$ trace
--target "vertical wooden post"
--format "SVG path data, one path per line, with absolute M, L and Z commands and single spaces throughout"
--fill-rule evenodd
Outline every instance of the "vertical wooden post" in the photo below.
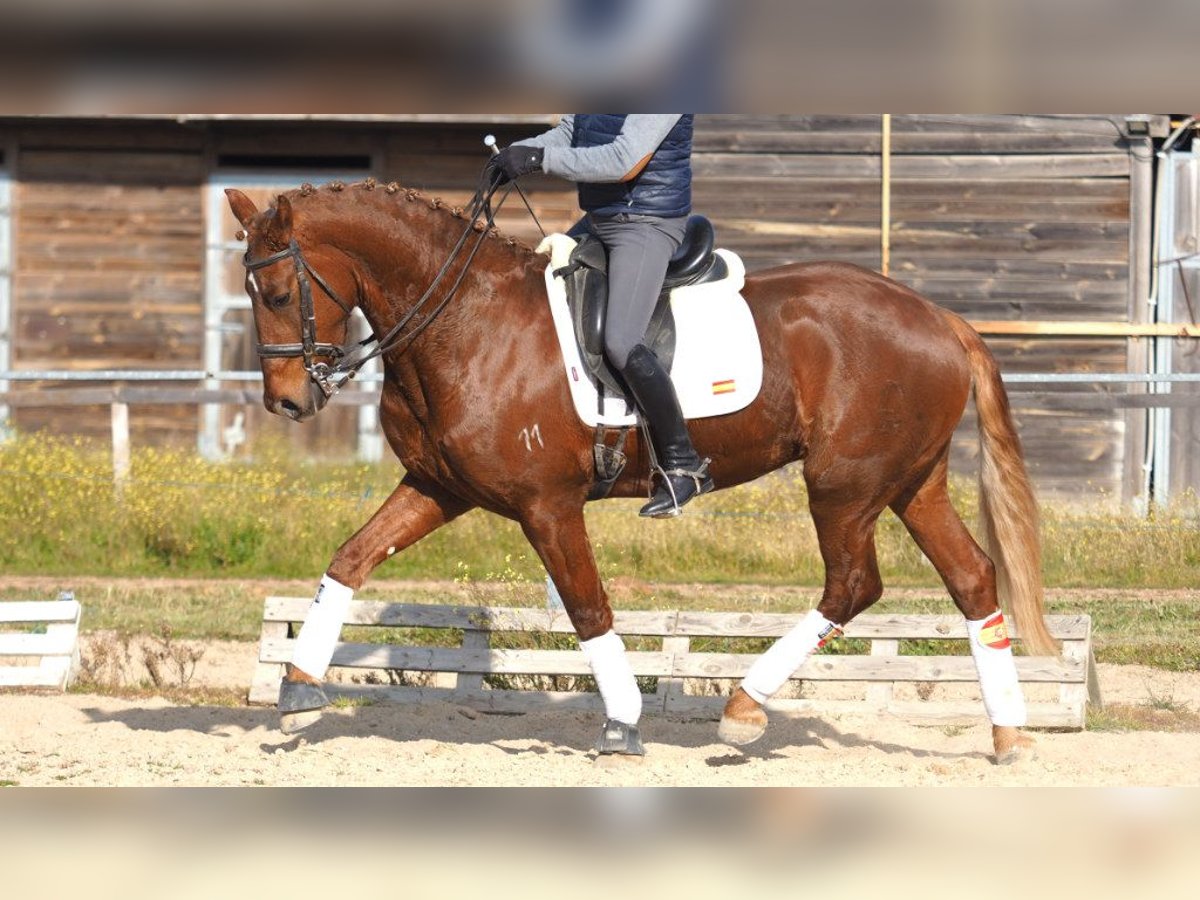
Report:
M 130 468 L 130 449 L 129 416 L 128 404 L 115 399 L 111 406 L 112 456 L 114 487 L 118 490 L 123 488 L 128 476 Z
M 1086 678 L 1081 682 L 1062 682 L 1059 687 L 1059 703 L 1068 710 L 1075 721 L 1075 726 L 1081 728 L 1086 727 L 1086 710 L 1088 699 L 1089 686 Z M 1088 653 L 1089 640 L 1063 640 L 1062 645 L 1062 659 L 1066 662 L 1076 662 L 1085 667 L 1089 664 Z
M 277 703 L 279 699 L 280 687 L 286 668 L 281 664 L 273 663 L 264 663 L 260 661 L 256 665 L 247 700 L 252 703 Z M 290 636 L 290 623 L 282 621 L 264 621 L 261 632 L 259 660 L 265 655 L 267 641 L 286 641 Z
M 866 692 L 866 699 L 869 707 L 876 710 L 883 711 L 890 707 L 893 697 L 893 681 L 869 683 Z M 899 639 L 886 639 L 876 638 L 871 641 L 871 656 L 894 657 L 898 655 L 899 645 Z
M 671 712 L 677 699 L 684 695 L 684 680 L 680 678 L 659 676 L 657 684 L 655 709 L 665 713 Z M 672 671 L 676 668 L 676 659 L 686 656 L 690 650 L 690 638 L 686 636 L 668 636 L 663 638 L 663 652 L 672 655 Z
M 881 183 L 881 271 L 883 275 L 888 276 L 890 268 L 890 242 L 891 146 L 891 114 L 882 114 L 882 160 Z
M 471 673 L 461 672 L 456 674 L 451 672 L 449 677 L 455 681 L 454 688 L 456 693 L 465 697 L 476 697 L 483 691 L 483 675 L 478 673 Z M 490 630 L 464 630 L 462 646 L 462 650 L 488 650 L 490 646 Z M 438 683 L 434 686 L 443 686 Z
M 1151 139 L 1129 138 L 1130 167 L 1130 200 L 1128 321 L 1132 323 L 1151 322 L 1152 312 L 1149 302 L 1153 277 L 1154 188 L 1153 179 L 1154 149 Z M 1156 411 L 1131 409 L 1124 413 L 1125 427 L 1122 503 L 1132 504 L 1143 515 L 1150 510 L 1149 473 L 1146 469 L 1146 449 L 1151 420 Z M 1133 337 L 1126 341 L 1127 353 L 1126 370 L 1132 373 L 1145 373 L 1151 370 L 1151 356 L 1154 339 Z M 1148 387 L 1131 385 L 1128 390 L 1137 393 L 1145 393 Z

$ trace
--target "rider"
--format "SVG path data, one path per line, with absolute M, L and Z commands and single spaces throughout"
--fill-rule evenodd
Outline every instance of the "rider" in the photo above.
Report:
M 609 302 L 604 335 L 605 356 L 628 385 L 648 426 L 657 462 L 657 489 L 640 512 L 641 516 L 664 517 L 679 515 L 681 507 L 695 496 L 714 489 L 707 471 L 709 460 L 700 458 L 693 446 L 670 375 L 644 341 L 670 259 L 681 243 L 691 206 L 691 150 L 693 122 L 692 114 L 578 114 L 564 116 L 556 127 L 536 137 L 516 142 L 493 157 L 492 166 L 500 183 L 537 171 L 576 181 L 587 228 L 601 240 L 608 253 Z

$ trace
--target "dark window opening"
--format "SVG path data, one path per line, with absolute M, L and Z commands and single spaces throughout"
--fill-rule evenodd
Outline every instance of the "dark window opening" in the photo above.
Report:
M 257 169 L 293 169 L 317 172 L 326 171 L 369 170 L 371 166 L 371 156 L 363 154 L 323 155 L 242 154 L 220 154 L 218 158 L 218 166 L 224 168 Z

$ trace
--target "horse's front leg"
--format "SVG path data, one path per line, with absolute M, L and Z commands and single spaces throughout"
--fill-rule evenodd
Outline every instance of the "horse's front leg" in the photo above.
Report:
M 606 724 L 595 746 L 599 759 L 629 758 L 638 760 L 645 755 L 637 725 L 642 711 L 642 696 L 620 638 L 613 630 L 612 611 L 601 581 L 587 532 L 581 505 L 566 503 L 561 505 L 542 504 L 525 512 L 521 519 L 522 529 L 557 587 L 594 676 L 606 710 Z
M 407 475 L 366 524 L 337 550 L 307 613 L 282 685 L 278 707 L 283 733 L 293 733 L 314 723 L 328 700 L 321 686 L 353 594 L 380 563 L 471 508 L 471 504 L 449 494 L 437 486 Z

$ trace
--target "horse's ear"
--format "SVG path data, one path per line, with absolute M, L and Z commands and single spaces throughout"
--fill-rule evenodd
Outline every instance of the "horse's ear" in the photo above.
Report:
M 269 228 L 270 238 L 281 246 L 285 245 L 291 237 L 293 222 L 293 206 L 286 195 L 280 194 L 277 198 L 275 208 L 275 214 Z
M 252 200 L 239 190 L 231 188 L 225 191 L 231 210 L 235 217 L 244 228 L 249 228 L 251 222 L 259 212 Z

